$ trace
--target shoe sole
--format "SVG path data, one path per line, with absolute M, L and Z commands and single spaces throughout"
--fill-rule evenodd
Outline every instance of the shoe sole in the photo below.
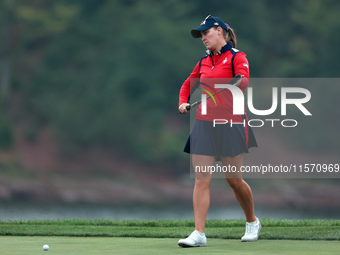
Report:
M 190 245 L 183 243 L 178 243 L 178 245 L 184 248 L 188 248 L 201 247 L 205 247 L 208 245 L 206 244 L 202 244 Z
M 241 240 L 241 242 L 253 242 L 258 240 L 258 238 L 257 238 L 253 240 Z

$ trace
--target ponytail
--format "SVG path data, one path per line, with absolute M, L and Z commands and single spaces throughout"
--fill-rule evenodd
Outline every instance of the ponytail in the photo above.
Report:
M 236 36 L 232 28 L 228 28 L 230 29 L 227 31 L 223 29 L 224 39 L 225 37 L 226 43 L 231 42 L 232 42 L 233 48 L 236 48 L 237 41 L 236 40 Z

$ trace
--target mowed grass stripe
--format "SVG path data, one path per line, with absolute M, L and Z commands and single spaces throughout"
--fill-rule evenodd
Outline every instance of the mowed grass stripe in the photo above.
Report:
M 137 237 L 160 238 L 180 238 L 185 237 L 191 233 L 194 227 L 192 220 L 168 220 L 146 221 L 123 221 L 93 220 L 31 220 L 27 221 L 0 221 L 0 235 L 5 236 L 67 236 L 90 237 Z M 339 220 L 265 220 L 261 220 L 263 227 L 261 231 L 260 238 L 265 239 L 306 240 L 340 240 L 340 231 Z M 234 239 L 239 239 L 244 233 L 244 221 L 236 220 L 208 220 L 206 231 L 206 235 L 211 238 Z
M 208 239 L 208 247 L 185 249 L 177 246 L 178 238 L 124 238 L 120 237 L 110 238 L 100 237 L 102 238 L 82 237 L 28 237 L 6 236 L 0 236 L 0 242 L 4 245 L 0 245 L 0 254 L 13 255 L 23 254 L 28 255 L 35 255 L 41 253 L 45 253 L 42 249 L 42 245 L 46 243 L 51 247 L 48 254 L 61 255 L 92 255 L 96 254 L 105 255 L 121 254 L 130 255 L 168 255 L 179 254 L 177 255 L 222 254 L 275 255 L 299 254 L 300 255 L 327 255 L 340 254 L 340 247 L 339 242 L 331 241 L 312 241 L 290 240 L 260 240 L 250 243 L 243 243 L 239 240 L 229 240 L 212 238 Z
M 194 220 L 125 220 L 105 220 L 97 219 L 93 220 L 81 219 L 69 219 L 47 220 L 41 220 L 37 219 L 35 220 L 10 220 L 0 221 L 0 225 L 18 225 L 22 224 L 29 225 L 78 225 L 121 226 L 156 227 L 194 227 Z M 310 226 L 340 226 L 340 220 L 334 219 L 324 219 L 302 220 L 290 220 L 268 219 L 261 219 L 262 226 L 271 227 L 280 227 L 278 226 L 287 227 Z M 218 219 L 208 219 L 206 223 L 206 227 L 214 228 L 215 227 L 242 227 L 246 224 L 244 220 L 234 219 L 228 219 L 224 220 Z

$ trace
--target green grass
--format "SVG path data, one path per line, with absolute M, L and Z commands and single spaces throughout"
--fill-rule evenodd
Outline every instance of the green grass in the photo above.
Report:
M 340 247 L 339 242 L 333 241 L 310 241 L 288 240 L 261 240 L 251 243 L 243 243 L 238 240 L 208 239 L 208 246 L 200 248 L 182 248 L 177 245 L 178 239 L 172 238 L 129 238 L 115 237 L 111 238 L 103 237 L 101 238 L 91 237 L 19 237 L 0 236 L 0 254 L 9 255 L 16 255 L 20 254 L 31 255 L 43 254 L 82 255 L 92 255 L 97 254 L 106 255 L 110 254 L 135 255 L 171 255 L 175 254 L 179 255 L 183 254 L 188 255 L 211 254 L 229 254 L 270 255 L 274 254 L 295 255 L 327 255 L 340 254 Z M 47 253 L 43 251 L 42 246 L 49 243 L 50 249 Z
M 98 254 L 104 255 L 109 254 L 147 255 L 170 254 L 183 254 L 187 255 L 208 254 L 240 254 L 263 255 L 276 254 L 323 255 L 340 254 L 340 220 L 281 220 L 261 219 L 262 227 L 260 238 L 257 242 L 247 243 L 240 242 L 240 238 L 244 232 L 244 220 L 208 220 L 206 226 L 206 232 L 208 239 L 208 247 L 185 249 L 177 245 L 178 239 L 188 236 L 194 228 L 194 220 L 153 220 L 149 221 L 129 220 L 24 220 L 0 221 L 0 254 L 11 255 L 23 254 L 28 255 L 45 254 L 42 247 L 45 243 L 51 247 L 47 254 L 89 255 Z
M 0 221 L 0 236 L 62 236 L 85 237 L 136 237 L 159 238 L 181 238 L 190 234 L 194 228 L 194 221 L 192 220 L 124 220 L 14 220 L 12 221 Z M 340 240 L 340 220 L 283 220 L 261 219 L 262 228 L 260 238 L 270 240 L 278 239 L 285 240 Z M 231 239 L 239 239 L 244 234 L 245 226 L 245 220 L 207 220 L 205 235 L 210 238 Z

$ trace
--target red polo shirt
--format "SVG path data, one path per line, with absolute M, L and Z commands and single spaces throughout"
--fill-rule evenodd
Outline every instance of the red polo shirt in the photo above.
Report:
M 243 94 L 249 83 L 249 64 L 245 53 L 241 52 L 236 49 L 232 48 L 232 43 L 229 42 L 218 52 L 214 55 L 210 52 L 198 62 L 193 71 L 183 84 L 180 91 L 179 101 L 179 105 L 188 102 L 191 90 L 198 79 L 206 85 L 200 85 L 203 94 L 207 94 L 206 91 L 208 91 L 212 94 L 222 89 L 214 88 L 214 84 L 228 84 L 231 78 L 238 74 L 243 75 L 242 81 L 239 87 L 243 91 Z M 212 121 L 215 119 L 225 119 L 229 121 L 238 122 L 242 122 L 245 116 L 233 114 L 233 98 L 231 92 L 227 89 L 212 98 L 207 99 L 207 114 L 202 116 L 201 111 L 202 104 L 197 108 L 196 119 L 208 121 Z

